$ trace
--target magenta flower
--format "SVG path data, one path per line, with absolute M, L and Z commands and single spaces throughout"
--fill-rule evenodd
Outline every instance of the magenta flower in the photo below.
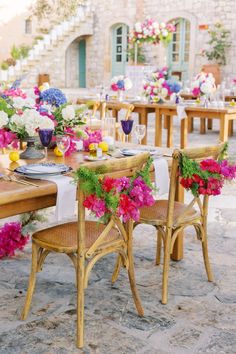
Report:
M 16 148 L 18 147 L 18 143 L 16 134 L 12 132 L 7 130 L 7 129 L 2 128 L 1 130 L 0 128 L 0 148 L 5 148 L 9 145 L 10 145 L 11 143 L 12 147 Z
M 90 210 L 98 217 L 100 218 L 101 217 L 105 214 L 106 210 L 106 205 L 104 200 L 98 198 L 95 194 L 92 194 L 85 198 L 83 205 Z
M 0 229 L 0 259 L 4 257 L 10 256 L 14 256 L 17 249 L 22 250 L 29 239 L 29 235 L 23 235 L 22 232 L 22 226 L 20 222 L 11 222 L 3 225 Z

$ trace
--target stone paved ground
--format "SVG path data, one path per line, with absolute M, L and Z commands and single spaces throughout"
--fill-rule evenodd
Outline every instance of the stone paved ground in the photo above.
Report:
M 200 244 L 195 238 L 191 229 L 187 230 L 185 240 L 185 256 L 183 261 L 171 263 L 169 287 L 169 303 L 164 306 L 160 303 L 161 291 L 161 277 L 162 267 L 154 267 L 155 247 L 155 233 L 153 228 L 148 226 L 139 226 L 134 232 L 134 252 L 137 283 L 145 312 L 145 318 L 139 318 L 136 314 L 129 288 L 127 276 L 123 270 L 115 286 L 111 287 L 110 280 L 115 258 L 110 256 L 98 263 L 93 271 L 86 294 L 85 325 L 85 350 L 77 350 L 75 346 L 75 300 L 74 271 L 68 259 L 61 255 L 49 256 L 43 271 L 38 274 L 38 282 L 29 318 L 24 322 L 18 320 L 25 296 L 30 265 L 31 250 L 29 244 L 23 253 L 19 253 L 15 258 L 0 261 L 0 354 L 66 354 L 70 353 L 105 354 L 236 354 L 236 320 L 235 316 L 236 296 L 236 185 L 229 185 L 224 188 L 222 195 L 211 199 L 209 214 L 209 243 L 210 257 L 215 278 L 213 283 L 207 282 L 202 259 Z M 217 124 L 213 131 L 206 135 L 199 135 L 197 127 L 190 137 L 190 146 L 215 143 L 218 137 Z M 236 136 L 230 139 L 230 154 L 235 156 L 236 146 Z M 150 120 L 149 133 L 153 135 L 153 116 Z M 175 142 L 178 143 L 178 127 L 175 126 Z

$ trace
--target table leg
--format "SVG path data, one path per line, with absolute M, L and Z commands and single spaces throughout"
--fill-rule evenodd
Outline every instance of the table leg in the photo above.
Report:
M 221 114 L 220 117 L 220 141 L 222 142 L 226 142 L 228 139 L 228 133 L 229 121 L 227 115 Z
M 141 112 L 140 113 L 140 124 L 144 124 L 146 127 L 147 130 L 148 117 L 148 113 L 146 108 L 143 108 Z M 145 136 L 142 140 L 142 145 L 146 145 L 147 143 L 147 132 Z
M 113 108 L 112 111 L 112 117 L 116 118 L 116 121 L 118 121 L 118 110 Z
M 188 131 L 189 133 L 193 132 L 194 126 L 194 118 L 193 117 L 189 117 L 188 120 Z
M 213 126 L 213 120 L 212 119 L 208 119 L 207 122 L 207 128 L 210 130 L 212 130 Z
M 204 118 L 200 118 L 200 134 L 205 134 L 206 132 L 206 119 Z
M 180 147 L 182 148 L 186 148 L 187 144 L 188 128 L 188 119 L 187 117 L 181 120 L 181 124 L 180 141 Z
M 228 135 L 229 136 L 233 136 L 233 120 L 229 120 Z
M 160 114 L 160 112 L 158 108 L 155 111 L 156 118 L 155 121 L 155 146 L 157 146 L 161 147 L 162 145 L 162 114 Z
M 165 115 L 164 118 L 164 125 L 163 123 L 164 129 L 168 129 L 168 117 L 170 117 Z
M 173 116 L 168 116 L 170 115 L 166 116 L 167 120 L 167 147 L 170 148 L 173 146 Z

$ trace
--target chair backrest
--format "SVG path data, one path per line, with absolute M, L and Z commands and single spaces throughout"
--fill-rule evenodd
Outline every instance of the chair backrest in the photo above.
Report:
M 110 105 L 106 105 L 104 110 L 102 110 L 104 113 L 104 117 L 105 115 L 107 113 L 105 112 L 113 109 L 117 111 L 123 110 L 127 111 L 125 113 L 125 120 L 127 120 L 131 118 L 131 114 L 134 109 L 134 105 L 129 103 L 121 102 L 112 102 L 112 104 Z
M 92 112 L 91 117 L 94 118 L 95 118 L 96 113 L 97 111 L 100 107 L 101 103 L 98 101 L 94 101 L 91 106 L 92 106 L 91 109 L 92 107 Z
M 136 171 L 140 170 L 147 161 L 150 153 L 143 153 L 138 155 L 126 158 L 118 159 L 111 159 L 106 162 L 102 161 L 98 163 L 94 163 L 94 162 L 86 164 L 86 168 L 90 169 L 90 170 L 98 172 L 102 175 L 109 175 L 109 177 L 118 178 L 125 176 L 130 177 L 134 175 Z M 85 247 L 85 209 L 83 205 L 84 199 L 84 194 L 78 182 L 78 253 L 83 252 Z
M 179 168 L 181 155 L 183 154 L 192 160 L 196 160 L 198 162 L 207 158 L 217 159 L 225 148 L 225 143 L 221 143 L 214 146 L 201 147 L 197 148 L 190 148 L 179 150 L 178 149 L 174 150 L 172 157 L 172 163 L 170 181 L 169 197 L 168 198 L 169 202 L 168 205 L 167 222 L 167 226 L 172 226 L 174 222 L 173 215 L 174 217 L 174 206 L 176 190 L 177 185 L 176 182 L 178 179 Z M 201 202 L 199 197 L 194 197 L 187 207 L 186 210 L 190 207 L 197 203 L 200 209 L 207 207 L 208 201 L 208 195 L 203 196 L 203 203 Z M 184 214 L 187 211 L 183 211 Z

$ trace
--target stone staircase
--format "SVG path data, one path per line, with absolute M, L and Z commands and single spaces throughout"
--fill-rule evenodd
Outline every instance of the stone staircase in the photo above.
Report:
M 88 1 L 84 4 L 79 6 L 75 15 L 69 19 L 57 25 L 47 34 L 32 47 L 27 58 L 17 61 L 15 66 L 11 66 L 6 70 L 0 70 L 0 81 L 12 82 L 23 77 L 22 86 L 27 87 L 31 87 L 38 84 L 38 74 L 49 74 L 51 84 L 58 87 L 65 87 L 66 82 L 65 73 L 65 60 L 66 50 L 72 41 L 81 36 L 89 36 L 93 34 L 93 16 L 94 10 L 90 1 Z

